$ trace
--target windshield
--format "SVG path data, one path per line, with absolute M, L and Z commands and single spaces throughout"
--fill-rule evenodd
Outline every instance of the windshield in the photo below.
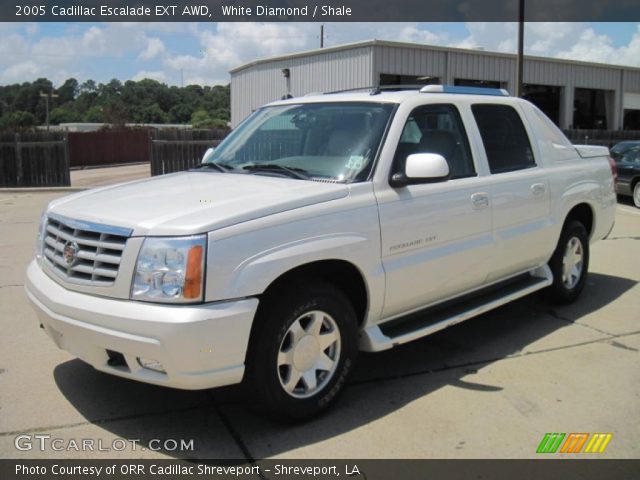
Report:
M 393 110 L 393 104 L 362 102 L 298 104 L 266 107 L 257 111 L 228 136 L 205 161 L 203 165 L 214 163 L 231 171 L 290 176 L 294 178 L 304 178 L 351 182 L 365 180 L 370 172 L 385 129 Z
M 610 151 L 610 152 L 618 154 L 622 154 L 634 147 L 640 145 L 640 142 L 620 142 L 612 147 Z

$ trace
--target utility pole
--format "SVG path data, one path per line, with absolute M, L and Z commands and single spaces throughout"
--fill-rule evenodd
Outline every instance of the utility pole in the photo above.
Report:
M 523 73 L 524 39 L 525 6 L 525 0 L 519 0 L 518 17 L 518 47 L 516 71 L 516 97 L 522 97 L 524 93 L 523 90 Z
M 52 98 L 57 98 L 59 95 L 53 93 L 53 91 L 46 93 L 45 93 L 41 91 L 40 93 L 40 97 L 44 97 L 45 99 L 46 115 L 46 130 L 49 131 L 49 99 Z
M 320 27 L 320 48 L 323 48 L 324 46 L 324 24 L 321 24 Z

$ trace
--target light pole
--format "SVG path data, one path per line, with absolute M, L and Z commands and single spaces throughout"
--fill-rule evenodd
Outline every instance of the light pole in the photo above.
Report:
M 518 46 L 516 72 L 516 97 L 522 97 L 524 93 L 523 90 L 523 66 L 524 46 L 524 42 L 525 0 L 519 0 L 518 15 Z
M 40 93 L 40 97 L 44 97 L 45 99 L 46 111 L 46 128 L 48 132 L 49 130 L 49 99 L 52 98 L 57 98 L 59 95 L 53 93 L 53 91 L 46 93 L 45 93 L 41 91 Z

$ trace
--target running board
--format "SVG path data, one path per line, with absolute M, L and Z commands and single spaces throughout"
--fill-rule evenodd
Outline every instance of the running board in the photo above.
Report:
M 370 351 L 381 351 L 419 338 L 457 324 L 542 289 L 552 284 L 554 276 L 546 265 L 535 270 L 492 285 L 479 290 L 389 321 L 366 328 L 362 333 L 360 344 L 361 350 Z

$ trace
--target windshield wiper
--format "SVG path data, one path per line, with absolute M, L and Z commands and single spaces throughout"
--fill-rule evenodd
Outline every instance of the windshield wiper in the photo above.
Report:
M 277 164 L 251 164 L 243 167 L 243 170 L 247 170 L 251 172 L 257 172 L 261 171 L 266 172 L 272 172 L 283 173 L 290 177 L 304 180 L 308 180 L 310 178 L 306 170 L 296 167 L 289 167 Z
M 198 165 L 191 170 L 210 168 L 216 169 L 221 172 L 228 172 L 233 169 L 233 167 L 229 165 L 219 163 L 215 162 L 208 162 Z

